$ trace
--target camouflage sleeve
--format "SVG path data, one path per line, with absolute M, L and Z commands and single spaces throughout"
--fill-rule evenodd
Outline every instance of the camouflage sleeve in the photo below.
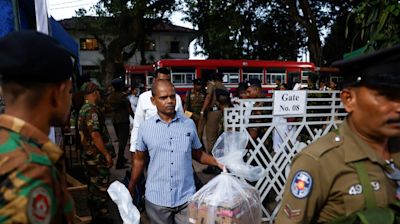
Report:
M 0 222 L 11 223 L 44 223 L 44 224 L 52 222 L 56 218 L 55 216 L 60 208 L 57 204 L 54 190 L 52 187 L 51 173 L 49 171 L 48 167 L 33 163 L 25 163 L 22 167 L 8 176 L 7 182 L 9 182 L 8 187 L 1 190 L 1 197 L 5 197 L 0 200 L 1 201 L 5 200 L 6 202 L 4 206 L 0 206 Z
M 289 176 L 286 183 L 283 198 L 281 202 L 281 206 L 277 216 L 276 222 L 277 224 L 304 223 L 312 223 L 318 220 L 314 220 L 319 216 L 318 212 L 321 208 L 325 200 L 325 194 L 322 188 L 325 186 L 321 172 L 321 167 L 319 161 L 308 155 L 304 154 L 300 154 L 293 161 Z
M 90 133 L 97 131 L 101 131 L 101 125 L 99 119 L 99 114 L 98 110 L 94 107 L 91 108 L 91 109 L 87 111 L 86 116 L 86 125 L 89 132 Z

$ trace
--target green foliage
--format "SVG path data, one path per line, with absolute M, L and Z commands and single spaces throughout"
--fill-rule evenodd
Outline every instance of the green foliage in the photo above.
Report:
M 363 45 L 368 44 L 368 51 L 376 50 L 377 49 L 390 47 L 400 43 L 400 4 L 394 0 L 379 0 L 369 1 L 365 0 L 360 2 L 349 17 L 347 27 L 356 26 L 360 31 L 353 35 L 353 46 L 357 46 L 357 42 L 361 42 Z

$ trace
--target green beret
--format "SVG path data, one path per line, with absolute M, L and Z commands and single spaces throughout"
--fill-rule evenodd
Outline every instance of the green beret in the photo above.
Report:
M 49 36 L 35 31 L 20 31 L 16 32 L 13 32 L 0 39 L 0 69 L 1 79 L 4 81 L 33 82 L 52 83 L 56 83 L 67 80 L 71 77 L 73 70 L 72 58 L 69 52 L 55 41 L 56 40 Z
M 380 89 L 389 89 L 397 91 L 400 86 L 400 45 L 390 48 L 377 51 L 369 54 L 363 55 L 346 60 L 335 61 L 332 65 L 334 67 L 338 67 L 343 74 L 343 82 L 344 86 L 365 86 Z
M 92 82 L 87 82 L 82 85 L 81 90 L 85 95 L 89 94 L 97 90 L 100 90 L 100 87 L 94 83 Z

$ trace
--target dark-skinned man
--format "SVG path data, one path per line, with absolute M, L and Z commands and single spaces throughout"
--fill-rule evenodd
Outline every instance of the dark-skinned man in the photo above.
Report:
M 109 197 L 106 191 L 109 185 L 110 177 L 110 169 L 113 165 L 113 159 L 115 156 L 115 151 L 105 123 L 105 118 L 98 105 L 101 100 L 101 98 L 99 86 L 92 82 L 86 82 L 81 88 L 85 96 L 85 102 L 79 113 L 78 120 L 78 128 L 80 135 L 83 148 L 83 157 L 86 173 L 88 177 L 88 204 L 92 217 L 92 223 L 112 223 L 109 213 L 108 207 Z
M 49 140 L 48 136 L 51 125 L 56 126 L 63 126 L 68 118 L 71 104 L 72 83 L 71 78 L 73 70 L 72 59 L 69 53 L 51 37 L 34 31 L 12 32 L 0 40 L 0 63 L 1 85 L 6 103 L 5 114 L 0 116 L 0 223 L 73 223 L 74 209 L 72 198 L 66 189 L 65 176 L 58 170 L 61 166 L 63 151 Z
M 344 85 L 341 95 L 341 100 L 348 114 L 338 130 L 332 132 L 322 137 L 298 154 L 292 162 L 289 176 L 287 180 L 281 206 L 276 223 L 399 223 L 393 220 L 395 209 L 389 209 L 389 205 L 399 203 L 400 157 L 400 68 L 400 46 L 370 54 L 334 63 L 333 65 L 339 67 L 344 76 Z
M 183 114 L 175 112 L 176 96 L 175 90 L 172 84 L 169 80 L 159 80 L 153 84 L 151 101 L 157 107 L 157 115 L 143 122 L 139 128 L 137 149 L 134 158 L 134 165 L 132 178 L 130 182 L 129 188 L 131 192 L 138 180 L 146 164 L 147 159 L 149 158 L 148 174 L 146 182 L 146 200 L 145 204 L 147 214 L 152 224 L 171 224 L 175 223 L 179 224 L 188 223 L 188 210 L 187 203 L 189 199 L 195 192 L 192 164 L 192 158 L 204 164 L 215 166 L 224 167 L 211 156 L 201 150 L 202 146 L 197 134 L 195 124 L 190 118 L 186 118 Z

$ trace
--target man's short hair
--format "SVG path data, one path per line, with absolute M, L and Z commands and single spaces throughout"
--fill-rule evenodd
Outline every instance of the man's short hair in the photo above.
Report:
M 170 75 L 170 71 L 169 69 L 164 67 L 162 67 L 158 68 L 155 72 L 155 73 L 154 77 L 157 78 L 159 74 L 160 73 L 168 75 Z
M 175 89 L 174 85 L 168 80 L 160 80 L 158 81 L 153 83 L 152 87 L 151 88 L 151 92 L 153 97 L 156 96 L 158 86 L 162 84 L 167 84 L 171 86 Z

